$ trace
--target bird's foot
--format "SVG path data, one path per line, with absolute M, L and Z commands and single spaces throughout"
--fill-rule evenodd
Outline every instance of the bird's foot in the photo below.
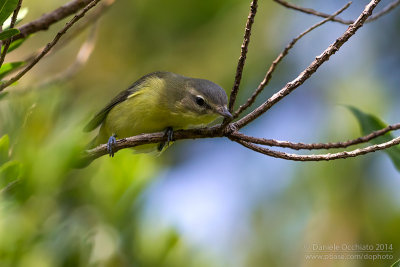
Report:
M 167 136 L 167 141 L 163 142 L 160 143 L 158 147 L 158 151 L 162 151 L 166 146 L 168 147 L 173 140 L 173 129 L 172 127 L 168 127 L 167 129 L 166 127 L 165 134 L 166 138 Z
M 114 157 L 114 152 L 113 148 L 116 143 L 116 134 L 114 134 L 108 139 L 107 146 L 107 150 L 108 152 L 110 157 Z

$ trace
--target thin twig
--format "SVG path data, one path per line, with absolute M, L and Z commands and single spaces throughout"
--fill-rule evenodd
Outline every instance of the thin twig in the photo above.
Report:
M 90 30 L 86 40 L 81 46 L 78 52 L 75 60 L 68 68 L 47 80 L 39 84 L 37 87 L 42 87 L 46 86 L 50 84 L 62 82 L 67 80 L 71 78 L 85 65 L 92 54 L 94 50 L 96 42 L 97 32 L 98 29 L 97 24 L 94 24 Z
M 73 40 L 77 36 L 85 30 L 90 26 L 97 22 L 111 6 L 115 1 L 116 0 L 102 0 L 94 10 L 84 16 L 79 22 L 74 25 L 74 27 L 65 34 L 64 38 L 59 41 L 56 47 L 54 47 L 50 53 L 53 53 L 58 50 L 65 46 Z
M 237 109 L 233 116 L 235 119 L 244 111 L 253 104 L 257 97 L 263 90 L 269 82 L 272 77 L 272 75 L 275 70 L 277 66 L 281 61 L 289 52 L 297 42 L 299 40 L 307 34 L 318 27 L 333 19 L 338 15 L 348 8 L 352 4 L 350 2 L 329 17 L 318 23 L 312 26 L 292 40 L 278 56 L 272 63 L 267 72 L 263 80 L 248 100 L 242 105 Z
M 254 110 L 248 114 L 238 121 L 234 123 L 235 128 L 239 129 L 243 127 L 252 121 L 260 116 L 285 97 L 301 85 L 315 73 L 320 66 L 327 61 L 334 54 L 356 33 L 358 29 L 362 27 L 368 17 L 371 16 L 372 12 L 376 6 L 381 0 L 372 0 L 365 8 L 364 10 L 354 23 L 350 25 L 346 31 L 332 44 L 307 67 L 303 72 L 299 74 L 297 78 L 286 84 L 283 88 Z
M 308 14 L 314 15 L 320 17 L 327 18 L 331 15 L 326 13 L 325 13 L 314 10 L 314 9 L 302 7 L 282 0 L 273 0 L 276 2 L 288 8 L 292 9 Z M 399 5 L 400 5 L 400 0 L 395 0 L 384 8 L 381 11 L 367 19 L 366 23 L 367 22 L 370 22 L 375 20 L 388 13 Z M 347 25 L 354 23 L 354 21 L 352 20 L 347 20 L 340 18 L 335 18 L 331 21 L 333 21 Z
M 242 76 L 243 68 L 245 63 L 246 57 L 248 51 L 248 47 L 250 40 L 251 33 L 252 27 L 257 10 L 257 4 L 258 0 L 253 0 L 251 4 L 250 11 L 245 28 L 245 34 L 244 32 L 243 42 L 241 46 L 241 51 L 236 71 L 235 79 L 233 87 L 231 91 L 229 102 L 229 111 L 231 111 L 232 112 L 236 99 L 240 84 Z
M 3 64 L 5 59 L 5 57 L 6 55 L 10 45 L 14 38 L 12 37 L 5 41 L 3 51 L 0 56 L 0 69 Z M 12 16 L 10 24 L 10 29 L 14 28 L 15 24 L 16 23 L 18 14 L 22 4 L 22 0 L 19 0 L 15 9 Z M 1 52 L 1 48 L 0 50 Z
M 379 12 L 376 14 L 370 17 L 367 21 L 368 22 L 374 21 L 381 17 L 382 16 L 388 13 L 395 8 L 400 5 L 400 0 L 395 0 L 384 8 Z
M 309 144 L 303 143 L 296 143 L 285 141 L 281 141 L 273 139 L 258 138 L 246 135 L 239 132 L 232 132 L 228 137 L 236 141 L 239 140 L 256 144 L 263 145 L 271 146 L 288 148 L 296 150 L 306 149 L 308 150 L 323 149 L 346 148 L 350 146 L 368 142 L 369 141 L 385 134 L 391 131 L 400 129 L 400 123 L 390 125 L 384 128 L 370 133 L 370 134 L 354 139 L 343 142 L 327 143 L 313 143 Z
M 25 24 L 18 28 L 20 34 L 14 36 L 13 41 L 17 40 L 25 37 L 31 34 L 39 31 L 46 30 L 53 24 L 71 15 L 77 13 L 81 9 L 88 5 L 93 0 L 72 0 L 66 4 L 56 9 L 49 13 L 43 15 L 38 19 Z
M 58 41 L 67 31 L 73 25 L 80 19 L 92 8 L 101 0 L 93 0 L 89 4 L 76 15 L 65 25 L 63 29 L 59 31 L 53 40 L 49 43 L 47 45 L 39 55 L 29 64 L 21 71 L 16 75 L 9 80 L 5 82 L 0 85 L 0 92 L 13 83 L 17 81 L 22 77 L 35 65 L 45 56 Z
M 98 21 L 100 17 L 104 14 L 115 1 L 116 0 L 102 0 L 95 9 L 91 12 L 85 15 L 79 22 L 75 24 L 73 28 L 68 31 L 64 36 L 64 38 L 59 41 L 56 46 L 52 48 L 47 55 L 48 57 L 64 47 L 72 41 L 81 33 L 90 26 Z M 28 63 L 32 61 L 40 54 L 44 47 L 42 47 L 25 58 L 23 61 Z M 24 66 L 21 66 L 10 71 L 7 76 L 11 74 L 20 70 Z
M 303 13 L 310 14 L 320 17 L 325 18 L 327 18 L 331 16 L 332 15 L 328 14 L 314 10 L 314 9 L 302 7 L 282 0 L 273 0 L 276 2 L 288 8 L 303 12 Z M 348 25 L 354 22 L 355 21 L 340 19 L 342 18 L 333 18 L 332 21 L 333 21 Z
M 1 33 L 3 29 L 1 24 L 0 26 L 0 33 Z M 2 42 L 0 42 L 0 52 L 2 47 Z
M 301 155 L 281 152 L 272 150 L 262 147 L 256 145 L 245 141 L 239 140 L 233 140 L 236 142 L 252 150 L 272 157 L 296 161 L 326 161 L 339 159 L 343 159 L 351 157 L 355 157 L 361 155 L 389 148 L 394 146 L 400 144 L 400 136 L 390 141 L 381 144 L 368 146 L 368 147 L 357 149 L 350 151 L 346 151 L 335 153 L 322 154 L 318 155 Z

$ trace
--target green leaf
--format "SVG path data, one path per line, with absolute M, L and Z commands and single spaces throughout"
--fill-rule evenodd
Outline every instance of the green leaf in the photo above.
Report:
M 8 135 L 3 135 L 0 139 L 0 167 L 4 162 L 8 161 L 9 155 L 8 157 L 9 151 L 9 139 Z
M 0 166 L 0 185 L 5 186 L 9 183 L 16 180 L 20 178 L 22 173 L 22 165 L 20 162 L 16 161 L 9 161 L 4 164 Z
M 400 267 L 400 259 L 398 260 L 393 264 L 392 263 L 391 267 Z
M 18 3 L 18 0 L 1 0 L 0 3 L 0 25 L 4 25 L 3 24 L 10 15 L 12 14 L 16 7 Z
M 11 28 L 13 29 L 7 29 L 1 32 L 0 35 L 0 40 L 4 40 L 9 38 L 20 33 L 21 32 L 17 29 Z
M 388 125 L 376 116 L 362 112 L 362 111 L 356 108 L 351 106 L 347 106 L 349 109 L 357 119 L 360 125 L 362 134 L 366 135 L 374 131 L 379 130 L 387 126 Z M 400 173 L 400 146 L 397 145 L 390 148 L 384 150 L 384 152 L 388 154 L 396 168 Z M 370 143 L 374 144 L 378 144 L 382 143 L 387 142 L 395 138 L 391 133 L 387 133 L 371 140 Z
M 8 183 L 16 179 L 20 178 L 21 174 L 22 164 L 18 161 L 14 160 L 12 161 L 8 161 L 2 165 L 0 167 L 0 176 L 2 180 L 1 182 L 3 182 L 7 179 L 6 183 Z
M 15 23 L 16 26 L 22 19 L 24 19 L 28 12 L 28 8 L 24 7 L 26 8 L 21 8 L 19 12 L 18 11 L 17 19 Z M 8 29 L 10 26 L 12 17 L 12 13 L 3 24 L 3 30 Z
M 29 36 L 25 38 L 18 39 L 12 42 L 9 47 L 7 53 L 9 53 L 14 50 L 20 46 L 26 41 Z M 1 54 L 2 52 L 3 54 L 4 46 L 2 46 L 1 50 Z
M 3 64 L 1 68 L 0 69 L 0 79 L 1 79 L 5 76 L 10 72 L 16 68 L 17 68 L 25 64 L 25 62 L 9 62 L 11 63 L 7 63 Z
M 7 52 L 8 53 L 14 50 L 23 44 L 28 38 L 28 37 L 20 39 L 19 39 L 15 41 L 14 41 L 11 43 Z

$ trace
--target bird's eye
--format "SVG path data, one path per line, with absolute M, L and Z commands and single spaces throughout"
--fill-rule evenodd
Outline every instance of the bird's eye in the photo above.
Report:
M 205 102 L 205 100 L 200 96 L 196 96 L 195 100 L 197 105 L 202 106 L 204 106 Z

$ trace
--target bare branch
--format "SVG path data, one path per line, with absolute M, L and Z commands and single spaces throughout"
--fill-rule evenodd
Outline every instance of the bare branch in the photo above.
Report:
M 5 82 L 0 85 L 0 92 L 13 83 L 17 81 L 22 77 L 35 65 L 45 56 L 58 41 L 67 31 L 73 25 L 80 19 L 92 8 L 101 0 L 92 0 L 89 4 L 76 15 L 65 25 L 63 29 L 59 31 L 53 40 L 49 43 L 47 45 L 37 57 L 31 62 L 21 71 L 16 75 L 9 80 Z
M 342 152 L 317 155 L 300 155 L 276 151 L 261 147 L 245 141 L 237 140 L 233 140 L 238 143 L 252 150 L 272 157 L 279 158 L 296 161 L 326 161 L 339 159 L 343 159 L 351 157 L 354 157 L 377 151 L 386 149 L 394 146 L 400 144 L 400 136 L 390 141 L 376 145 L 372 145 L 365 148 L 357 149 L 350 151 L 344 151 Z
M 39 31 L 46 30 L 53 24 L 77 12 L 86 6 L 94 0 L 72 0 L 66 4 L 56 9 L 51 12 L 44 15 L 38 19 L 30 22 L 19 27 L 20 34 L 13 37 L 13 40 L 21 39 L 31 34 Z
M 272 139 L 258 138 L 250 136 L 237 132 L 232 132 L 228 137 L 236 141 L 241 140 L 243 141 L 261 145 L 274 146 L 279 147 L 290 148 L 295 150 L 308 149 L 308 150 L 323 149 L 346 148 L 353 145 L 364 143 L 383 135 L 390 131 L 392 131 L 400 129 L 400 123 L 390 125 L 384 128 L 370 133 L 370 134 L 351 140 L 343 142 L 327 143 L 313 143 L 309 144 L 301 143 L 296 143 L 285 141 L 281 141 Z
M 235 119 L 246 109 L 253 104 L 259 94 L 261 93 L 272 77 L 272 75 L 275 70 L 277 66 L 281 61 L 289 52 L 297 42 L 299 40 L 304 36 L 313 30 L 331 20 L 338 15 L 348 8 L 352 4 L 350 2 L 329 17 L 318 23 L 312 26 L 292 40 L 278 56 L 273 62 L 267 72 L 263 80 L 259 85 L 255 91 L 251 96 L 246 102 L 246 103 L 240 106 L 233 116 Z
M 15 24 L 16 23 L 18 14 L 22 4 L 22 0 L 19 0 L 15 9 L 13 13 L 11 20 L 9 29 L 14 28 Z M 8 50 L 11 43 L 14 38 L 12 37 L 5 41 L 3 51 L 1 54 L 0 59 L 0 69 L 4 61 L 4 60 Z M 1 45 L 0 47 L 1 48 Z M 0 50 L 1 52 L 1 49 Z
M 320 66 L 327 61 L 334 54 L 356 33 L 358 29 L 362 27 L 368 17 L 371 16 L 372 12 L 380 0 L 372 0 L 365 8 L 364 10 L 354 23 L 349 26 L 342 36 L 341 36 L 332 44 L 320 55 L 296 78 L 290 82 L 286 84 L 283 88 L 254 110 L 250 113 L 238 121 L 234 123 L 235 127 L 239 129 L 243 127 L 270 109 L 273 105 L 277 103 L 301 85 L 315 73 Z
M 144 144 L 157 143 L 163 142 L 167 140 L 167 137 L 164 132 L 154 133 L 142 134 L 134 136 L 128 138 L 118 139 L 113 147 L 113 151 L 116 152 L 121 149 L 126 148 L 130 148 Z M 219 130 L 221 125 L 210 127 L 185 130 L 180 130 L 174 131 L 173 136 L 174 140 L 190 139 L 222 137 L 225 134 Z M 102 156 L 108 154 L 107 147 L 106 143 L 94 148 L 86 151 L 82 158 L 84 160 L 92 160 Z
M 229 111 L 231 111 L 232 112 L 236 99 L 240 84 L 242 76 L 243 69 L 245 62 L 248 49 L 248 45 L 249 45 L 252 27 L 257 10 L 257 4 L 258 0 L 253 0 L 251 4 L 250 11 L 245 28 L 245 31 L 242 45 L 241 46 L 241 52 L 238 63 L 235 78 L 234 85 L 231 91 L 229 103 Z
M 313 155 L 299 155 L 280 152 L 268 149 L 254 144 L 258 142 L 262 144 L 274 145 L 296 149 L 304 149 L 341 148 L 356 144 L 367 142 L 392 130 L 399 129 L 400 124 L 391 125 L 385 128 L 362 137 L 344 142 L 323 144 L 310 144 L 294 143 L 258 138 L 247 136 L 237 132 L 237 129 L 244 126 L 255 119 L 303 83 L 346 42 L 363 25 L 374 9 L 381 0 L 372 0 L 365 8 L 354 24 L 350 25 L 346 31 L 305 69 L 296 79 L 289 83 L 282 89 L 248 115 L 234 123 L 225 124 L 223 123 L 212 127 L 206 128 L 174 131 L 174 140 L 203 138 L 226 137 L 247 147 L 258 152 L 271 156 L 290 160 L 305 161 L 312 161 L 329 160 L 353 157 L 380 150 L 396 145 L 400 143 L 400 137 L 394 139 L 385 143 L 351 151 L 345 151 L 333 154 Z M 166 141 L 167 138 L 163 132 L 144 134 L 118 140 L 114 147 L 115 151 L 125 148 L 146 144 Z M 107 146 L 104 144 L 92 149 L 86 151 L 82 158 L 84 160 L 92 160 L 101 156 L 107 154 Z
M 308 14 L 314 15 L 319 17 L 328 18 L 330 15 L 326 13 L 320 12 L 310 8 L 306 8 L 281 0 L 273 0 L 276 2 L 288 8 L 292 9 Z M 388 13 L 399 5 L 400 5 L 400 0 L 395 0 L 379 12 L 369 18 L 368 18 L 366 22 L 370 22 L 375 20 Z M 331 21 L 333 21 L 347 25 L 354 23 L 354 21 L 352 20 L 346 20 L 339 18 L 335 18 Z
M 362 137 L 344 142 L 320 144 L 313 144 L 293 143 L 285 141 L 280 141 L 269 139 L 258 138 L 245 135 L 235 131 L 234 128 L 227 127 L 225 132 L 220 131 L 222 125 L 217 125 L 212 127 L 184 130 L 179 130 L 174 132 L 174 140 L 209 138 L 227 137 L 233 141 L 241 143 L 242 145 L 246 144 L 250 146 L 252 145 L 258 148 L 265 152 L 274 154 L 276 151 L 269 150 L 252 144 L 252 143 L 272 146 L 285 147 L 297 150 L 304 149 L 321 149 L 344 148 L 353 145 L 367 142 L 388 132 L 391 131 L 400 129 L 400 123 L 391 125 Z M 124 148 L 130 148 L 141 145 L 166 141 L 167 138 L 163 132 L 156 133 L 143 134 L 127 138 L 119 139 L 113 148 L 115 152 Z M 95 148 L 86 151 L 82 158 L 83 161 L 89 160 L 93 160 L 104 155 L 108 154 L 107 149 L 107 145 L 103 144 Z M 342 155 L 335 157 L 329 156 L 328 159 L 323 155 L 314 155 L 318 160 L 331 160 L 352 156 L 347 156 L 347 151 L 328 155 Z M 278 153 L 279 157 L 284 158 L 284 156 Z M 307 161 L 311 161 L 311 158 L 304 160 Z M 288 154 L 284 153 L 284 155 L 294 155 L 292 154 Z M 296 157 L 300 157 L 299 155 L 295 155 Z M 293 160 L 295 159 L 289 158 L 287 158 Z M 361 152 L 361 154 L 366 154 Z

